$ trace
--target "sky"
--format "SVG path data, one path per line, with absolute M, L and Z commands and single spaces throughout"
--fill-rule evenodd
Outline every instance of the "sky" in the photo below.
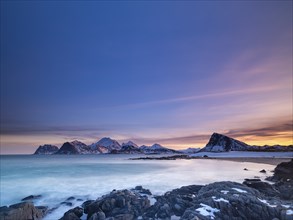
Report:
M 292 102 L 292 1 L 1 1 L 1 154 L 10 154 L 33 153 L 38 146 L 44 144 L 56 144 L 60 146 L 63 142 L 77 139 L 87 144 L 95 142 L 104 137 L 110 137 L 122 142 L 131 140 L 140 145 L 158 143 L 176 149 L 191 147 L 204 147 L 213 132 L 222 133 L 250 144 L 281 144 L 288 145 L 293 143 Z

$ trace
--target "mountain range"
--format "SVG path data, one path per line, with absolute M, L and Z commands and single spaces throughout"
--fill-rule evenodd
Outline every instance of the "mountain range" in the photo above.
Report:
M 175 150 L 164 147 L 158 144 L 155 144 L 151 146 L 146 146 L 144 145 L 140 147 L 133 142 L 129 141 L 120 145 L 116 140 L 106 137 L 98 141 L 98 142 L 87 145 L 81 142 L 76 140 L 71 142 L 66 142 L 59 148 L 53 145 L 43 145 L 38 147 L 34 154 L 101 154 L 105 153 L 118 154 L 151 154 L 172 153 L 181 153 Z
M 217 152 L 240 151 L 293 151 L 293 146 L 282 146 L 278 145 L 270 146 L 252 146 L 240 141 L 218 133 L 213 133 L 210 138 L 209 141 L 204 148 L 189 148 L 185 150 L 175 150 L 161 146 L 161 145 L 156 143 L 151 146 L 139 146 L 133 142 L 129 141 L 121 145 L 115 140 L 108 137 L 105 137 L 95 143 L 88 145 L 76 140 L 71 142 L 65 142 L 60 148 L 60 149 L 56 146 L 47 144 L 38 147 L 34 154 L 101 154 L 105 153 L 116 154 L 161 154 L 166 153 L 189 154 L 199 152 Z

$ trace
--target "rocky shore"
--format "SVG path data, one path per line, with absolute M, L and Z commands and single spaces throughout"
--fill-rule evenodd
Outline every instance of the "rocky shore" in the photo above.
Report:
M 81 219 L 94 220 L 124 220 L 141 219 L 145 220 L 164 219 L 201 220 L 213 219 L 230 220 L 266 220 L 271 219 L 278 220 L 293 220 L 293 159 L 289 162 L 285 162 L 281 163 L 275 168 L 273 176 L 268 178 L 273 184 L 256 179 L 245 179 L 242 184 L 228 181 L 211 183 L 207 185 L 191 185 L 172 190 L 160 196 L 152 196 L 150 191 L 139 185 L 133 189 L 114 190 L 108 194 L 94 200 L 84 201 L 80 207 L 75 207 L 67 211 L 60 220 L 77 220 Z M 36 220 L 41 219 L 53 211 L 44 206 L 34 206 L 33 201 L 42 195 L 32 195 L 23 199 L 23 202 L 9 206 L 0 207 L 0 220 L 25 220 L 29 219 Z M 69 204 L 72 197 L 65 201 Z

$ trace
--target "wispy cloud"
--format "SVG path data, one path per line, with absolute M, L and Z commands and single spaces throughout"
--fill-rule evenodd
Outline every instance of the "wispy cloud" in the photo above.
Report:
M 248 145 L 249 144 L 284 144 L 276 142 L 282 138 L 282 142 L 286 142 L 286 144 L 293 144 L 293 126 L 292 119 L 287 119 L 289 120 L 278 122 L 272 122 L 267 125 L 257 127 L 245 128 L 241 128 L 224 131 L 225 130 L 216 130 L 213 132 L 221 133 L 230 137 L 243 141 L 247 141 Z M 180 147 L 180 148 L 189 146 L 190 147 L 203 147 L 208 141 L 212 133 L 204 133 L 191 135 L 154 138 L 150 137 L 146 138 L 141 137 L 129 138 L 132 140 L 141 143 L 145 143 L 149 144 L 156 143 L 166 144 L 167 146 Z
M 177 103 L 190 101 L 202 99 L 214 98 L 231 96 L 244 95 L 259 93 L 264 93 L 276 90 L 279 87 L 273 86 L 265 86 L 267 87 L 255 88 L 249 88 L 234 90 L 224 90 L 212 93 L 203 94 L 190 96 L 186 96 L 167 99 L 163 99 L 154 101 L 145 102 L 129 104 L 118 106 L 116 107 L 121 108 L 137 108 L 150 106 L 164 104 Z

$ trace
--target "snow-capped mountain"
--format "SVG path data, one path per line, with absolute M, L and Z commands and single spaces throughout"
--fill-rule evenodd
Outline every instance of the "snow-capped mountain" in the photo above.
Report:
M 113 150 L 112 149 L 111 154 L 142 154 L 143 152 L 140 148 L 132 146 L 133 145 L 125 145 L 119 150 Z
M 188 149 L 179 150 L 179 152 L 186 154 L 193 154 L 198 152 L 202 149 L 200 148 L 186 148 Z
M 34 154 L 38 155 L 41 154 L 45 154 L 45 155 L 57 153 L 56 152 L 60 149 L 56 146 L 48 144 L 44 144 L 46 145 L 39 146 L 37 150 L 36 150 Z
M 205 147 L 201 149 L 201 151 L 212 152 L 218 152 L 237 151 L 244 151 L 248 150 L 249 147 L 250 146 L 245 143 L 234 139 L 224 135 L 216 133 L 213 133 L 209 141 Z
M 143 153 L 148 154 L 152 154 L 169 153 L 178 153 L 178 151 L 164 147 L 159 144 L 156 143 L 151 146 L 147 146 L 143 145 L 139 148 Z
M 126 142 L 128 143 L 122 143 L 121 147 L 122 145 L 122 149 L 124 146 L 134 146 L 132 147 L 138 148 L 138 145 L 131 141 Z
M 65 142 L 61 147 L 56 153 L 57 154 L 90 154 L 91 152 L 89 147 L 85 144 L 79 141 L 75 140 L 76 141 L 69 142 Z
M 117 150 L 112 150 L 111 153 L 114 154 L 139 154 L 143 153 L 135 143 L 131 141 L 126 142 L 128 143 L 124 143 L 120 146 L 122 146 L 121 149 Z
M 89 144 L 90 149 L 94 151 L 98 151 L 102 153 L 108 153 L 112 151 L 113 150 L 119 150 L 121 149 L 121 145 L 115 140 L 112 139 L 108 137 L 105 137 L 103 138 L 97 142 L 90 145 Z

